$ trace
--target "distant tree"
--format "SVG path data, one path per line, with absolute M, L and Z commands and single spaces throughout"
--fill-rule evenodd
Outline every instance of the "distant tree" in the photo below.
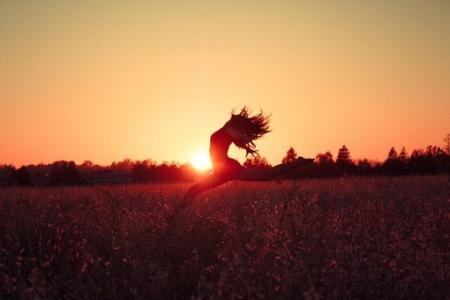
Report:
M 93 161 L 87 160 L 86 160 L 82 163 L 81 167 L 84 168 L 91 168 L 95 165 L 91 162 Z
M 344 145 L 339 149 L 336 161 L 336 165 L 337 167 L 338 173 L 343 174 L 350 174 L 356 171 L 355 166 L 351 158 L 348 148 Z
M 14 170 L 10 175 L 10 183 L 15 184 L 22 186 L 27 186 L 32 184 L 31 175 L 29 171 L 26 166 L 21 166 L 18 170 Z
M 164 181 L 169 182 L 178 181 L 182 178 L 182 174 L 180 166 L 177 163 L 173 162 L 171 163 L 165 162 L 152 168 L 154 172 L 153 178 L 158 181 Z
M 0 165 L 0 185 L 3 185 L 12 184 L 11 179 L 12 179 L 11 174 L 16 170 L 14 166 L 12 165 Z
M 388 158 L 386 159 L 391 160 L 396 160 L 398 159 L 398 155 L 397 152 L 394 147 L 391 147 L 391 148 L 388 154 Z
M 431 173 L 432 174 L 444 171 L 446 169 L 445 165 L 447 160 L 448 155 L 447 154 L 444 150 L 437 146 L 431 146 L 431 145 L 426 148 L 426 159 L 425 157 L 427 168 L 427 173 Z
M 80 184 L 84 183 L 84 182 L 75 163 L 72 161 L 58 161 L 53 163 L 50 173 L 50 185 L 69 185 Z
M 408 162 L 408 167 L 410 172 L 420 174 L 432 174 L 439 173 L 450 172 L 450 157 L 445 151 L 438 147 L 429 145 L 425 150 L 419 149 L 413 150 L 410 158 Z
M 138 182 L 147 182 L 156 179 L 156 175 L 154 171 L 155 164 L 150 160 L 146 160 L 142 161 L 135 161 L 132 170 L 132 175 L 133 181 Z
M 406 151 L 405 147 L 402 147 L 401 151 L 398 157 L 400 161 L 404 164 L 406 164 L 409 158 L 408 153 Z
M 320 153 L 316 155 L 316 171 L 318 176 L 321 177 L 329 177 L 334 176 L 336 172 L 336 168 L 335 163 L 333 159 L 333 156 L 330 151 L 328 151 L 324 153 Z
M 297 154 L 293 147 L 290 147 L 287 152 L 285 157 L 282 159 L 282 163 L 284 164 L 292 162 L 296 160 L 297 158 Z
M 358 174 L 361 175 L 368 175 L 372 173 L 373 169 L 373 167 L 371 163 L 368 159 L 361 159 L 363 160 L 359 160 L 357 164 L 358 170 Z
M 205 174 L 200 174 L 198 171 L 193 168 L 191 164 L 184 164 L 179 167 L 180 176 L 180 180 L 183 181 L 192 181 L 200 178 L 200 177 Z
M 330 165 L 334 164 L 333 156 L 332 155 L 330 151 L 328 151 L 324 153 L 320 153 L 316 155 L 316 163 L 319 165 Z
M 384 171 L 388 174 L 393 175 L 397 175 L 401 173 L 403 168 L 402 169 L 403 164 L 400 160 L 396 150 L 393 146 L 391 148 L 388 153 L 388 155 L 384 163 Z
M 32 164 L 26 166 L 27 169 L 31 177 L 32 184 L 37 186 L 42 185 L 48 183 L 48 178 L 50 170 L 50 169 L 49 165 L 45 165 L 41 163 L 36 165 Z
M 350 153 L 348 149 L 344 144 L 340 149 L 339 148 L 338 155 L 336 161 L 336 165 L 337 163 L 338 167 L 342 167 L 345 168 L 351 166 L 353 163 L 351 159 Z
M 426 156 L 431 157 L 436 157 L 446 153 L 441 148 L 437 146 L 428 145 L 425 152 Z
M 449 133 L 445 136 L 444 141 L 445 143 L 445 147 L 444 148 L 448 156 L 449 154 L 450 156 L 450 133 Z
M 426 156 L 425 152 L 421 149 L 414 149 L 411 153 L 411 155 L 409 161 L 409 167 L 412 173 L 420 174 L 424 174 L 427 173 L 427 163 Z
M 246 167 L 251 168 L 268 168 L 272 166 L 267 162 L 266 158 L 262 157 L 257 155 L 257 156 L 251 158 L 247 158 L 243 165 Z
M 131 171 L 133 168 L 134 164 L 132 160 L 128 158 L 125 158 L 125 159 L 119 162 L 113 162 L 110 167 L 110 168 L 114 170 Z
M 411 154 L 411 157 L 409 158 L 414 159 L 419 158 L 424 156 L 425 155 L 423 149 L 414 149 Z
M 433 156 L 432 158 L 435 170 L 438 173 L 446 173 L 450 174 L 450 155 L 447 154 L 446 151 L 438 147 L 435 147 L 434 151 L 432 151 L 434 155 Z

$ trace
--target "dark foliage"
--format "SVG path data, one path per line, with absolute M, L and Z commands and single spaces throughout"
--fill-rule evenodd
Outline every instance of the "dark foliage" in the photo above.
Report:
M 158 164 L 152 160 L 134 161 L 129 158 L 119 162 L 114 162 L 109 166 L 100 166 L 87 161 L 78 166 L 72 161 L 58 161 L 48 165 L 43 164 L 23 166 L 18 169 L 10 165 L 0 166 L 0 185 L 68 185 L 113 183 L 146 182 L 183 182 L 196 180 L 204 174 L 195 170 L 188 164 L 166 163 Z M 333 155 L 329 151 L 317 154 L 315 164 L 300 167 L 289 172 L 282 178 L 329 178 L 345 176 L 394 175 L 429 175 L 450 173 L 450 156 L 447 152 L 436 146 L 429 146 L 425 149 L 415 149 L 409 154 L 403 146 L 399 154 L 393 146 L 388 152 L 386 160 L 382 163 L 364 159 L 353 162 L 349 149 L 344 145 L 339 149 L 337 159 L 333 160 Z M 272 167 L 264 157 L 256 156 L 246 160 L 243 165 L 250 168 L 267 168 Z M 290 147 L 281 163 L 290 163 L 298 157 L 294 148 Z
M 294 149 L 293 147 L 290 147 L 287 152 L 285 157 L 282 160 L 282 162 L 283 164 L 292 162 L 296 160 L 297 158 L 297 153 Z
M 317 154 L 315 164 L 308 166 L 301 167 L 290 172 L 283 178 L 324 178 L 346 176 L 390 175 L 429 175 L 450 173 L 450 156 L 440 148 L 436 146 L 428 146 L 426 150 L 416 149 L 409 156 L 404 147 L 399 155 L 393 146 L 389 151 L 386 159 L 383 163 L 371 161 L 364 159 L 354 162 L 351 158 L 349 149 L 344 145 L 339 149 L 336 161 L 333 160 L 333 156 L 329 151 L 325 153 Z
M 52 185 L 73 185 L 80 184 L 84 183 L 84 182 L 76 165 L 73 161 L 58 161 L 53 163 L 50 173 L 50 177 L 49 184 Z
M 243 167 L 254 168 L 270 168 L 271 166 L 264 157 L 258 156 L 254 156 L 256 157 L 248 158 L 247 158 L 243 165 L 245 166 Z
M 196 177 L 195 171 L 188 165 L 180 165 L 173 163 L 169 164 L 165 163 L 158 165 L 148 160 L 143 161 L 137 161 L 133 164 L 132 171 L 132 175 L 133 181 L 138 182 L 164 181 L 166 182 L 189 181 L 195 179 Z
M 30 173 L 27 168 L 26 166 L 22 166 L 17 170 L 13 169 L 10 174 L 9 181 L 10 184 L 15 185 L 24 186 L 31 185 L 32 182 Z

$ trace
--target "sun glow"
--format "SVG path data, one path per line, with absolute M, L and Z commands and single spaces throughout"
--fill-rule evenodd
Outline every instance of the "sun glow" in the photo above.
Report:
M 204 171 L 210 169 L 211 169 L 211 163 L 209 155 L 206 151 L 197 151 L 193 156 L 191 160 L 191 163 L 194 168 L 200 171 Z

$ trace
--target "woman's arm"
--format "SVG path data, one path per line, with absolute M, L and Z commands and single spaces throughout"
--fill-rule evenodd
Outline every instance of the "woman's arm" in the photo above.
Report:
M 302 157 L 298 157 L 295 161 L 289 163 L 281 164 L 272 167 L 268 169 L 252 168 L 247 168 L 240 173 L 236 179 L 240 180 L 249 181 L 259 181 L 270 180 L 291 170 L 303 166 L 313 164 L 314 159 L 306 159 Z

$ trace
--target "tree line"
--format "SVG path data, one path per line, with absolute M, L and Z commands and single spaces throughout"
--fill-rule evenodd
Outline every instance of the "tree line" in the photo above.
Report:
M 174 182 L 193 181 L 206 174 L 195 170 L 190 164 L 179 164 L 175 162 L 170 163 L 166 162 L 159 164 L 151 160 L 135 161 L 127 159 L 119 162 L 114 162 L 108 166 L 101 166 L 88 161 L 78 165 L 71 161 L 57 161 L 51 164 L 28 165 L 17 168 L 11 165 L 0 165 L 0 185 L 7 186 L 31 186 L 78 185 L 89 184 L 116 183 Z M 415 149 L 409 154 L 404 147 L 399 152 L 393 147 L 388 151 L 386 159 L 382 162 L 371 161 L 367 159 L 353 160 L 347 147 L 343 145 L 338 151 L 336 160 L 329 151 L 317 154 L 314 164 L 297 168 L 284 175 L 283 178 L 289 179 L 302 178 L 328 178 L 346 176 L 368 176 L 381 175 L 385 176 L 412 175 L 450 174 L 450 145 L 444 150 L 437 146 L 429 146 L 424 149 Z M 248 158 L 244 163 L 244 167 L 265 168 L 272 167 L 263 156 Z M 294 148 L 290 147 L 283 158 L 281 163 L 288 163 L 298 158 Z
M 329 151 L 317 154 L 314 164 L 295 169 L 282 177 L 291 179 L 300 178 L 327 178 L 347 176 L 373 176 L 377 175 L 386 176 L 415 175 L 450 174 L 450 154 L 437 146 L 428 146 L 425 150 L 421 149 L 415 149 L 409 154 L 403 146 L 399 154 L 394 147 L 390 148 L 386 158 L 383 162 L 371 161 L 367 159 L 353 160 L 349 150 L 344 144 L 338 151 L 336 160 Z M 256 159 L 248 159 L 244 164 L 249 167 L 271 167 L 265 159 L 258 158 Z M 297 154 L 295 149 L 291 147 L 283 158 L 282 163 L 287 163 L 297 159 Z
M 175 182 L 190 181 L 198 179 L 201 175 L 190 164 L 179 164 L 175 162 L 170 163 L 166 162 L 159 164 L 151 160 L 135 161 L 128 159 L 124 159 L 123 161 L 115 162 L 108 166 L 103 166 L 95 164 L 90 161 L 86 161 L 77 166 L 74 161 L 56 161 L 51 164 L 43 164 L 22 166 L 16 169 L 13 165 L 0 165 L 0 185 L 7 186 L 13 186 L 17 185 L 22 186 L 48 186 L 71 185 L 99 184 L 122 183 L 126 183 L 135 182 L 139 183 L 156 181 L 163 182 Z

